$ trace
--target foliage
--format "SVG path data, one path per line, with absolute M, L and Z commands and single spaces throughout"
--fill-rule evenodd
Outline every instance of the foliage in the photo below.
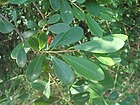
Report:
M 0 32 L 4 34 L 10 33 L 10 32 L 14 35 L 18 35 L 22 42 L 18 43 L 13 50 L 11 54 L 11 58 L 16 60 L 17 65 L 25 70 L 23 74 L 9 80 L 12 81 L 15 79 L 23 82 L 26 84 L 21 84 L 21 91 L 18 85 L 21 83 L 17 81 L 17 85 L 16 87 L 15 82 L 13 87 L 19 89 L 13 95 L 10 91 L 6 92 L 6 96 L 2 95 L 2 99 L 0 102 L 4 104 L 33 104 L 37 105 L 56 104 L 83 105 L 87 104 L 92 105 L 97 105 L 118 104 L 115 100 L 119 97 L 118 91 L 113 90 L 115 82 L 114 82 L 108 71 L 110 67 L 120 62 L 120 56 L 121 52 L 119 50 L 124 46 L 127 36 L 116 31 L 114 31 L 115 27 L 114 23 L 110 22 L 116 22 L 119 17 L 109 6 L 112 3 L 111 0 L 50 0 L 38 0 L 40 1 L 32 0 L 8 0 L 2 4 L 1 2 L 3 11 L 1 12 L 5 15 L 0 14 Z M 107 23 L 113 24 L 110 34 L 109 33 L 104 26 Z M 2 81 L 2 84 L 4 84 L 8 81 Z M 109 89 L 112 91 L 108 93 Z M 9 17 L 8 19 L 4 17 Z

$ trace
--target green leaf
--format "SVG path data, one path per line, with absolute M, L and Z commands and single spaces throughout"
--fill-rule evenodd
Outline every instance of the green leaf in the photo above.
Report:
M 85 2 L 87 0 L 76 0 L 76 2 L 81 4 Z
M 38 22 L 38 26 L 42 27 L 46 25 L 47 23 L 47 19 L 42 19 Z
M 27 61 L 27 58 L 26 53 L 23 46 L 22 47 L 22 43 L 21 43 L 17 45 L 13 50 L 11 54 L 11 58 L 14 59 L 16 59 L 16 62 L 19 67 L 24 67 Z
M 45 47 L 47 40 L 47 36 L 45 32 L 44 32 L 40 34 L 38 38 L 39 46 L 40 50 L 41 49 L 44 47 Z
M 40 80 L 36 80 L 31 83 L 33 89 L 40 90 L 38 91 L 43 91 L 45 88 L 45 84 L 46 86 L 47 82 Z
M 128 39 L 128 36 L 123 34 L 113 34 L 109 36 L 113 36 L 122 40 L 125 41 Z
M 73 13 L 73 14 L 77 19 L 81 20 L 85 20 L 85 15 L 83 11 L 77 7 L 73 5 L 72 4 L 73 10 L 72 9 Z
M 87 16 L 87 24 L 89 28 L 93 35 L 94 34 L 96 35 L 94 36 L 101 37 L 103 36 L 103 30 L 102 29 L 96 21 L 89 16 Z
M 59 21 L 60 19 L 60 15 L 59 14 L 55 14 L 51 16 L 47 22 L 49 24 L 53 24 Z
M 61 60 L 55 57 L 52 57 L 52 61 L 54 66 L 54 71 L 55 75 L 59 78 L 62 83 L 66 85 L 72 84 L 74 81 L 74 72 L 73 71 L 68 64 Z
M 125 44 L 124 41 L 121 40 L 117 38 L 109 36 L 107 36 L 102 38 L 94 37 L 92 41 L 87 42 L 80 45 L 75 46 L 74 48 L 80 50 L 91 52 L 96 53 L 110 53 L 115 52 L 121 49 L 124 45 Z
M 113 17 L 108 14 L 103 12 L 100 12 L 100 17 L 99 15 L 100 18 L 108 21 L 115 22 L 115 19 L 111 18 Z
M 37 38 L 33 37 L 29 37 L 28 42 L 28 43 L 34 50 L 39 51 L 39 43 Z
M 17 15 L 16 10 L 14 10 L 10 12 L 12 16 L 12 20 L 16 23 L 17 19 Z
M 38 28 L 38 25 L 34 22 L 30 20 L 27 22 L 27 27 L 31 29 Z
M 36 57 L 28 66 L 26 70 L 26 73 L 27 79 L 29 82 L 33 81 L 39 77 L 42 71 L 42 65 L 44 57 L 43 55 L 40 55 Z
M 66 62 L 68 62 L 71 66 L 76 72 L 77 73 L 82 76 L 90 80 L 100 81 L 104 79 L 104 74 L 101 68 L 92 62 L 86 59 L 78 57 L 70 56 L 62 56 Z
M 96 58 L 102 63 L 109 66 L 113 66 L 115 63 L 112 58 L 106 55 L 103 55 L 95 54 Z
M 59 23 L 52 25 L 49 27 L 48 26 L 48 30 L 54 33 L 59 34 L 67 31 L 71 28 L 70 27 L 68 24 L 64 23 Z
M 100 105 L 108 105 L 106 104 L 105 103 L 105 102 L 102 97 L 102 95 L 101 97 L 98 93 L 91 89 L 88 89 L 90 93 L 90 98 L 88 102 L 88 105 L 98 105 L 100 102 Z
M 114 86 L 114 81 L 110 74 L 109 73 L 106 69 L 102 68 L 103 72 L 104 70 L 105 79 L 101 81 L 100 81 L 97 83 L 92 83 L 94 82 L 90 83 L 89 82 L 89 87 L 94 90 L 101 95 L 108 91 L 108 90 L 113 88 Z
M 84 93 L 77 94 L 72 96 L 72 100 L 74 101 L 74 105 L 86 105 L 87 100 L 88 102 L 89 96 L 90 98 L 89 92 L 82 92 Z
M 61 7 L 60 12 L 61 18 L 64 22 L 69 24 L 72 23 L 73 18 L 72 9 L 67 0 L 61 0 Z
M 17 63 L 19 67 L 24 67 L 27 61 L 27 57 L 25 51 L 23 47 L 21 47 L 17 55 L 16 62 Z
M 18 44 L 12 51 L 11 56 L 12 59 L 17 59 L 18 53 L 22 46 L 22 43 Z
M 106 4 L 112 2 L 112 0 L 99 0 L 100 3 Z
M 23 34 L 22 32 L 22 36 L 25 38 L 27 38 L 31 36 L 37 36 L 37 33 L 40 31 L 38 30 L 31 30 L 27 31 L 26 30 Z
M 85 5 L 87 10 L 91 15 L 95 16 L 99 16 L 100 12 L 100 7 L 97 1 L 95 0 L 86 0 Z
M 8 3 L 15 4 L 22 4 L 26 2 L 28 0 L 8 0 Z
M 6 20 L 2 20 L 0 17 L 0 32 L 3 33 L 8 33 L 14 30 L 14 28 L 13 24 L 12 24 Z
M 60 0 L 49 0 L 50 2 L 51 7 L 55 10 L 59 10 L 61 6 L 61 4 Z
M 55 37 L 57 38 L 54 38 L 54 40 L 51 46 L 51 48 L 53 44 L 54 45 L 57 47 L 59 46 L 68 45 L 74 43 L 80 40 L 84 37 L 84 33 L 83 29 L 77 26 L 73 27 L 69 30 L 63 34 L 60 34 Z
M 45 84 L 45 88 L 43 92 L 43 93 L 46 97 L 48 100 L 50 96 L 50 79 L 46 85 Z

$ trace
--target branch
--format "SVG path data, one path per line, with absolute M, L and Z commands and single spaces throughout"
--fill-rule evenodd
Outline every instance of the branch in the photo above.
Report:
M 75 52 L 79 52 L 79 50 L 64 50 L 60 51 L 45 51 L 43 52 L 44 54 L 49 53 L 47 54 L 53 53 L 51 54 L 63 53 Z
M 19 29 L 15 27 L 15 29 L 14 29 L 19 36 L 22 42 L 26 42 L 25 41 L 20 32 L 19 33 Z M 0 13 L 0 17 L 9 22 L 10 23 L 11 23 L 8 19 L 1 14 Z
M 33 3 L 34 6 L 37 10 L 43 19 L 45 18 L 44 15 L 37 6 L 36 3 Z
M 73 104 L 69 102 L 68 99 L 66 99 L 64 94 L 61 90 L 57 82 L 56 80 L 55 82 L 55 80 L 51 74 L 49 74 L 51 79 L 52 79 L 56 86 L 61 95 L 65 100 L 68 104 L 68 105 L 72 105 Z

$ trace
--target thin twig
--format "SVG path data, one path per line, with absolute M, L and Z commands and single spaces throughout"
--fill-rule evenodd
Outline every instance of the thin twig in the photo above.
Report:
M 19 36 L 22 42 L 26 42 L 25 41 L 24 39 L 19 31 L 19 29 L 15 27 L 15 29 L 14 29 Z M 0 17 L 7 21 L 11 23 L 8 19 L 1 14 L 0 13 Z
M 56 86 L 58 90 L 62 96 L 69 105 L 71 105 L 73 104 L 69 102 L 68 99 L 65 98 L 65 96 L 61 90 L 58 84 L 55 80 L 51 74 L 50 75 L 51 80 L 52 79 Z
M 63 50 L 61 51 L 45 51 L 43 52 L 44 54 L 49 53 L 49 54 L 52 53 L 54 54 L 59 53 L 64 53 L 75 52 L 79 52 L 79 50 Z
M 112 32 L 109 25 L 107 21 L 106 22 L 107 27 L 109 30 L 110 34 L 112 34 Z
M 33 3 L 34 6 L 37 10 L 43 19 L 45 18 L 44 15 L 37 6 L 36 3 Z

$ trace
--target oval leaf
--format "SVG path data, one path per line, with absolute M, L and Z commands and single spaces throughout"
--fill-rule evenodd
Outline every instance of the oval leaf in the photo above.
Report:
M 70 27 L 68 24 L 64 23 L 59 23 L 52 25 L 49 27 L 48 26 L 48 30 L 54 33 L 59 34 L 67 31 L 71 28 Z
M 117 38 L 109 36 L 101 38 L 96 37 L 91 41 L 84 43 L 80 45 L 75 46 L 74 48 L 80 50 L 91 52 L 96 53 L 110 53 L 115 52 L 122 48 L 124 45 L 125 44 L 124 41 L 121 40 Z
M 73 27 L 65 33 L 63 34 L 61 34 L 57 35 L 53 42 L 51 46 L 54 45 L 55 42 L 57 44 L 54 46 L 58 47 L 56 46 L 68 45 L 76 42 L 82 39 L 84 35 L 84 33 L 83 29 L 77 26 Z
M 106 65 L 107 65 L 111 66 L 115 64 L 115 63 L 112 58 L 106 55 L 101 55 L 95 54 L 96 58 L 102 63 Z
M 59 10 L 61 6 L 60 0 L 49 0 L 50 2 L 51 7 L 55 10 Z
M 44 32 L 40 34 L 38 38 L 39 46 L 40 49 L 44 48 L 46 44 L 47 38 L 47 36 L 45 32 Z
M 86 0 L 85 5 L 87 10 L 90 14 L 95 16 L 99 16 L 100 12 L 100 7 L 96 0 Z
M 52 24 L 58 22 L 60 19 L 60 15 L 59 14 L 55 14 L 51 16 L 47 22 L 48 24 Z
M 97 22 L 89 16 L 87 16 L 87 24 L 89 28 L 92 33 L 93 34 L 97 36 L 98 37 L 102 37 L 103 35 L 103 31 Z
M 75 71 L 80 75 L 88 79 L 95 80 L 96 81 L 100 81 L 104 79 L 104 73 L 101 68 L 92 62 L 83 58 L 76 57 L 72 56 L 62 56 L 66 62 L 68 62 Z
M 27 30 L 29 31 L 24 31 L 26 32 L 22 33 L 22 36 L 25 38 L 29 38 L 27 37 L 38 35 L 36 34 L 40 31 L 38 30 Z
M 72 84 L 74 80 L 74 72 L 73 71 L 68 64 L 61 60 L 55 57 L 52 57 L 52 63 L 53 61 L 55 75 L 60 79 L 60 82 L 61 80 L 63 84 L 64 83 L 66 85 Z
M 45 84 L 45 88 L 43 92 L 43 93 L 46 97 L 48 100 L 50 96 L 50 79 L 46 85 Z
M 25 51 L 23 47 L 21 47 L 17 55 L 16 62 L 17 63 L 19 67 L 24 67 L 27 61 L 27 57 Z
M 33 37 L 29 37 L 28 42 L 28 43 L 34 50 L 38 51 L 39 49 L 39 43 L 37 38 Z
M 0 17 L 0 32 L 3 33 L 8 33 L 14 30 L 14 28 L 13 24 L 12 24 L 9 22 L 5 20 L 2 20 Z
M 28 81 L 31 81 L 29 82 L 33 81 L 38 78 L 42 71 L 42 65 L 44 57 L 45 56 L 40 55 L 36 57 L 28 66 L 26 70 L 26 74 Z
M 72 22 L 73 18 L 72 9 L 67 0 L 61 0 L 61 7 L 60 11 L 61 19 L 66 23 L 70 24 Z
M 12 59 L 17 59 L 18 53 L 22 46 L 22 43 L 18 44 L 12 51 L 11 56 Z
M 73 5 L 72 4 L 73 9 L 73 13 L 76 18 L 80 20 L 85 20 L 85 15 L 83 11 L 77 7 Z
M 8 0 L 8 3 L 15 4 L 22 4 L 28 0 Z

